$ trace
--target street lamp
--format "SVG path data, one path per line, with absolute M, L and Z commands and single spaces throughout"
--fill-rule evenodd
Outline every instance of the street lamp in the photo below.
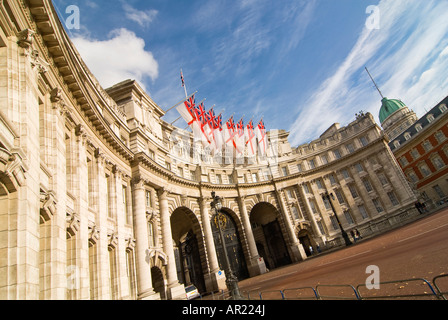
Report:
M 329 194 L 327 190 L 323 195 L 322 193 L 322 199 L 325 201 L 326 198 L 330 204 L 331 207 L 338 224 L 341 231 L 342 236 L 345 242 L 346 246 L 348 246 L 352 245 L 352 243 L 349 238 L 348 235 L 343 228 L 341 223 L 337 215 L 333 205 L 331 199 L 335 200 L 335 198 L 332 192 Z
M 217 196 L 215 192 L 212 192 L 212 197 L 213 201 L 211 203 L 211 207 L 215 210 L 215 214 L 212 216 L 212 222 L 216 216 L 217 225 L 219 232 L 222 245 L 224 260 L 224 270 L 226 277 L 226 284 L 231 296 L 233 300 L 241 300 L 242 298 L 240 294 L 237 277 L 233 273 L 231 268 L 229 259 L 225 245 L 225 240 L 223 232 L 221 225 L 222 218 L 225 218 L 221 211 L 222 207 L 222 202 L 221 197 Z

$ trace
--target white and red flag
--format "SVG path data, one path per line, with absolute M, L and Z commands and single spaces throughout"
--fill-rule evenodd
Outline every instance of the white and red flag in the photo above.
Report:
M 256 137 L 258 141 L 258 149 L 260 156 L 265 156 L 267 151 L 266 131 L 265 125 L 264 124 L 263 119 L 261 119 L 257 126 L 257 128 L 255 130 Z
M 209 145 L 210 141 L 208 136 L 206 132 L 207 121 L 206 118 L 206 113 L 204 107 L 204 102 L 199 103 L 201 104 L 195 106 L 194 109 L 195 116 L 197 120 L 198 121 L 196 121 L 198 125 L 194 128 L 193 127 L 193 132 L 196 140 L 200 140 L 201 141 L 203 146 L 205 147 Z
M 252 157 L 256 155 L 257 151 L 256 135 L 255 134 L 252 119 L 246 126 L 244 130 L 245 144 L 247 147 L 247 152 L 249 157 Z
M 196 115 L 194 110 L 195 106 L 195 94 L 194 94 L 187 98 L 183 104 L 181 104 L 176 108 L 179 113 L 183 119 L 187 122 L 187 124 L 191 127 L 196 120 Z
M 236 128 L 234 123 L 233 116 L 226 122 L 226 124 L 224 130 L 224 141 L 226 145 L 235 149 L 236 149 L 236 144 L 235 140 L 236 132 Z
M 236 130 L 235 139 L 236 150 L 238 154 L 240 154 L 244 152 L 245 144 L 245 138 L 243 118 L 236 124 Z

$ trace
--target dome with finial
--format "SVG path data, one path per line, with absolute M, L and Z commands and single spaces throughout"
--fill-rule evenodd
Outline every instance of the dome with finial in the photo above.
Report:
M 393 99 L 383 98 L 382 101 L 382 106 L 380 110 L 379 117 L 379 118 L 382 125 L 386 119 L 391 115 L 400 109 L 405 108 L 406 108 L 406 106 L 402 101 L 397 99 Z

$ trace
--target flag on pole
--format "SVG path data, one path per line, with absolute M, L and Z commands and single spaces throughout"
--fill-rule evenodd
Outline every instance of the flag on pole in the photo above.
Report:
M 235 140 L 236 150 L 238 154 L 240 154 L 244 152 L 245 142 L 244 127 L 244 123 L 242 118 L 237 124 L 236 127 L 236 131 Z
M 181 77 L 182 87 L 185 87 L 185 83 L 183 73 L 181 68 Z
M 214 132 L 214 138 L 215 144 L 217 151 L 221 151 L 223 147 L 224 142 L 223 139 L 223 135 L 222 118 L 222 114 L 221 114 L 216 117 L 215 118 L 213 122 Z
M 244 135 L 246 143 L 245 144 L 247 147 L 248 156 L 251 157 L 256 155 L 257 151 L 257 145 L 255 140 L 256 136 L 254 130 L 253 123 L 252 119 L 246 126 L 244 130 Z
M 236 132 L 236 128 L 233 119 L 233 115 L 226 123 L 226 125 L 224 131 L 224 141 L 226 145 L 232 148 L 236 149 L 236 144 L 235 140 Z
M 208 146 L 210 143 L 207 133 L 205 132 L 205 128 L 207 124 L 206 117 L 206 113 L 204 107 L 204 102 L 199 103 L 201 104 L 195 106 L 194 110 L 198 125 L 196 129 L 193 131 L 196 139 L 201 141 L 204 147 Z
M 255 132 L 258 142 L 258 149 L 259 153 L 261 156 L 265 156 L 266 154 L 267 149 L 266 134 L 266 129 L 264 124 L 263 119 L 261 119 L 255 130 Z
M 179 113 L 181 116 L 187 123 L 190 127 L 196 120 L 196 116 L 194 111 L 195 105 L 195 93 L 185 100 L 183 104 L 181 104 L 176 108 Z

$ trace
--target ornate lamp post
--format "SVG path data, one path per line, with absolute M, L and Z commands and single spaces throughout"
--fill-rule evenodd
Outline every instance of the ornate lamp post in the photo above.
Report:
M 231 296 L 233 300 L 241 300 L 242 298 L 240 294 L 237 277 L 233 273 L 231 268 L 229 259 L 225 245 L 225 240 L 221 224 L 224 218 L 224 216 L 221 211 L 222 207 L 222 202 L 221 197 L 217 196 L 215 192 L 212 192 L 212 197 L 213 201 L 211 203 L 211 207 L 215 210 L 215 214 L 212 217 L 212 222 L 213 220 L 217 221 L 217 225 L 219 232 L 222 245 L 224 260 L 224 270 L 226 277 L 226 284 Z
M 331 200 L 332 199 L 334 200 L 335 198 L 332 192 L 329 194 L 327 190 L 322 196 L 323 200 L 327 199 L 330 204 L 331 207 L 338 224 L 341 231 L 342 236 L 345 242 L 345 245 L 348 246 L 352 245 L 352 243 L 349 238 L 348 235 L 343 228 L 341 223 L 337 215 Z

